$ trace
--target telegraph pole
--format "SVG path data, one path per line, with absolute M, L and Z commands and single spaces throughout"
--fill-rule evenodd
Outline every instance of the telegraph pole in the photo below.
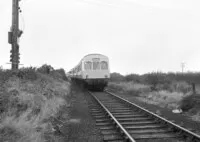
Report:
M 182 72 L 183 75 L 185 64 L 183 61 L 181 64 Z
M 19 28 L 19 12 L 21 12 L 19 5 L 19 1 L 21 0 L 12 0 L 12 25 L 10 31 L 8 33 L 8 41 L 11 45 L 12 47 L 10 52 L 11 52 L 10 58 L 10 62 L 13 64 L 11 66 L 12 70 L 17 70 L 19 65 L 19 46 L 18 42 L 20 37 L 22 33 L 21 29 L 20 31 Z

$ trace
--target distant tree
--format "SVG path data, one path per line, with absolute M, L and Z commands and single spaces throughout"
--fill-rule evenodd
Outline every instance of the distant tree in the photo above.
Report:
M 124 76 L 119 73 L 113 72 L 115 73 L 111 73 L 110 76 L 110 80 L 116 82 L 125 81 L 125 80 Z
M 140 81 L 141 79 L 141 77 L 137 74 L 129 74 L 125 76 L 125 80 L 128 81 L 133 81 L 138 83 L 142 81 Z
M 166 84 L 170 83 L 170 79 L 168 78 L 166 74 L 162 73 L 148 73 L 150 74 L 145 74 L 144 76 L 146 83 L 150 84 L 151 85 L 152 85 L 151 89 L 154 90 L 158 89 L 157 88 L 157 85 L 160 84 Z

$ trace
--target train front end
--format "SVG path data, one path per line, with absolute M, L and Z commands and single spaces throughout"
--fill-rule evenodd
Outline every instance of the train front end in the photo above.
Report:
M 82 76 L 85 82 L 85 84 L 88 89 L 95 90 L 105 90 L 103 89 L 107 86 L 110 76 L 109 62 L 108 57 L 105 56 L 100 54 L 92 54 L 85 56 L 82 61 L 83 63 L 83 67 Z

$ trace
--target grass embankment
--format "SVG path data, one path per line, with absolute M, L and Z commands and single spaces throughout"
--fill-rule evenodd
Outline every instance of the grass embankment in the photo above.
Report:
M 52 135 L 55 129 L 55 124 L 54 126 L 53 120 L 57 118 L 60 110 L 64 105 L 68 105 L 65 98 L 69 95 L 70 89 L 70 85 L 66 78 L 63 70 L 54 70 L 48 66 L 43 66 L 38 69 L 32 68 L 25 68 L 20 70 L 16 72 L 7 70 L 0 70 L 0 133 L 0 141 L 17 142 L 44 142 L 47 136 L 53 140 L 55 137 Z
M 191 91 L 191 86 L 185 82 L 174 82 L 170 84 L 159 84 L 157 85 L 157 89 L 152 91 L 152 89 L 150 85 L 146 85 L 132 82 L 117 82 L 119 83 L 113 82 L 108 83 L 108 88 L 116 91 L 122 93 L 127 93 L 136 96 L 136 98 L 140 100 L 149 104 L 153 104 L 156 105 L 170 109 L 175 109 L 179 108 L 183 110 L 189 117 L 190 115 L 192 119 L 196 121 L 200 121 L 200 113 L 199 109 L 200 107 L 199 102 L 196 101 L 196 95 L 192 94 Z

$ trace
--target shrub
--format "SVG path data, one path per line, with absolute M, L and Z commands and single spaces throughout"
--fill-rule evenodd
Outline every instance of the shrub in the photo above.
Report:
M 189 95 L 189 96 L 184 97 L 180 103 L 180 107 L 183 111 L 187 111 L 193 108 L 195 104 L 193 99 L 193 95 Z
M 131 90 L 126 90 L 126 92 L 135 96 L 139 96 L 141 92 L 142 91 L 138 90 L 130 89 Z
M 36 68 L 32 67 L 27 67 L 29 68 L 22 68 L 16 72 L 16 76 L 22 79 L 31 80 L 32 80 L 32 81 L 37 79 L 37 77 Z
M 176 91 L 186 93 L 190 91 L 191 91 L 191 86 L 185 82 L 178 82 L 176 85 Z
M 66 81 L 68 81 L 68 79 L 65 73 L 65 70 L 61 68 L 62 69 L 59 69 L 55 70 L 50 73 L 53 77 L 62 79 Z
M 123 91 L 123 87 L 119 84 L 113 83 L 109 82 L 111 83 L 108 83 L 108 88 L 113 90 L 116 91 Z
M 4 92 L 2 93 L 0 93 L 0 114 L 7 111 L 8 110 L 9 98 L 10 97 L 8 93 Z
M 139 83 L 140 81 L 141 83 L 140 79 L 141 77 L 139 75 L 135 74 L 128 74 L 130 75 L 126 75 L 125 78 L 126 81 L 129 82 L 131 81 Z
M 114 73 L 116 72 L 110 74 L 110 81 L 118 82 L 125 81 L 125 80 L 124 76 L 118 73 Z
M 44 74 L 48 74 L 55 69 L 50 65 L 45 64 L 43 65 L 37 69 L 37 71 Z
M 57 117 L 58 112 L 62 106 L 67 105 L 64 97 L 68 96 L 69 92 L 69 82 L 61 81 L 65 76 L 64 70 L 58 70 L 54 72 L 59 75 L 59 77 L 51 75 L 51 70 L 50 74 L 46 74 L 47 72 L 39 73 L 36 68 L 29 67 L 31 68 L 22 68 L 17 71 L 7 70 L 0 70 L 0 77 L 5 81 L 0 80 L 1 87 L 0 94 L 0 141 L 18 141 L 23 142 L 30 141 L 28 142 L 39 141 L 45 141 L 44 134 L 49 136 L 52 135 L 52 125 L 49 119 L 51 117 Z M 42 66 L 40 71 L 44 71 Z

